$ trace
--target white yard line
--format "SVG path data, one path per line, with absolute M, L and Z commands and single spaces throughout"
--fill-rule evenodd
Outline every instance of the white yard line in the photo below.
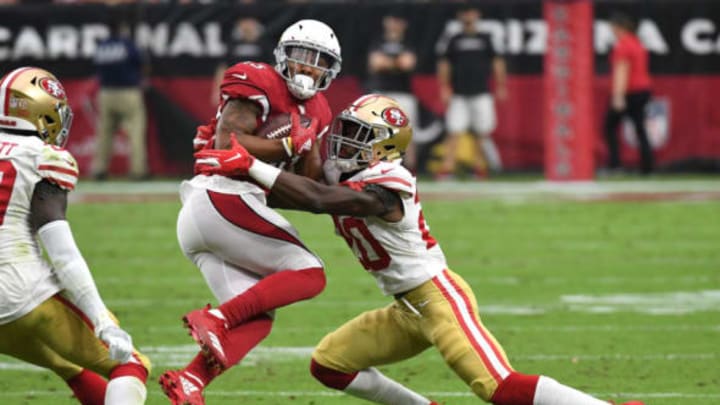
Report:
M 245 397 L 249 396 L 272 397 L 339 397 L 346 395 L 341 392 L 327 390 L 307 391 L 275 391 L 253 390 L 219 390 L 209 389 L 203 394 L 207 397 Z M 621 393 L 609 392 L 595 392 L 590 394 L 597 397 L 606 398 L 640 398 L 645 399 L 649 398 L 664 399 L 671 398 L 684 399 L 713 399 L 720 398 L 720 393 L 693 393 L 671 392 L 625 392 Z M 54 397 L 62 394 L 52 390 L 44 391 L 37 390 L 19 391 L 9 391 L 5 390 L 0 392 L 0 398 L 5 397 L 24 397 L 28 396 L 41 397 Z M 470 392 L 458 391 L 435 391 L 433 392 L 422 392 L 420 393 L 432 398 L 451 398 L 474 397 L 475 395 Z M 147 393 L 152 396 L 164 397 L 163 393 L 153 390 Z
M 607 353 L 597 354 L 545 354 L 519 354 L 510 356 L 513 361 L 543 361 L 579 362 L 616 361 L 684 361 L 713 360 L 720 359 L 720 353 L 664 353 L 630 354 Z M 240 366 L 247 367 L 254 367 L 259 364 L 280 363 L 298 361 L 305 361 L 310 358 L 314 348 L 310 346 L 292 347 L 261 347 L 252 350 Z M 141 352 L 151 358 L 155 367 L 177 367 L 184 366 L 198 351 L 198 347 L 192 343 L 187 345 L 159 346 L 144 346 L 139 348 Z M 5 371 L 11 372 L 20 371 L 47 372 L 44 369 L 6 357 L 2 357 L 8 361 L 0 361 L 0 372 Z
M 437 198 L 459 196 L 465 198 L 498 198 L 503 200 L 520 202 L 540 198 L 565 198 L 581 200 L 594 200 L 613 195 L 630 195 L 675 194 L 683 200 L 682 194 L 687 194 L 686 199 L 690 200 L 711 198 L 716 199 L 720 198 L 720 180 L 656 180 L 644 179 L 628 181 L 569 182 L 565 183 L 541 181 L 513 182 L 492 181 L 486 182 L 420 182 L 418 186 L 421 194 Z M 177 181 L 129 182 L 118 181 L 104 182 L 81 181 L 76 191 L 70 195 L 71 201 L 92 201 L 92 197 L 101 196 L 105 197 L 118 196 L 119 201 L 130 196 L 137 197 L 162 195 L 168 199 L 177 198 L 180 181 Z M 134 198 L 133 201 L 141 201 L 143 198 Z

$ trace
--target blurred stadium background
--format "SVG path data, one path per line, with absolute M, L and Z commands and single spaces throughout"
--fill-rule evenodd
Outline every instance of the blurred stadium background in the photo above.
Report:
M 120 16 L 131 24 L 134 40 L 149 58 L 151 72 L 145 89 L 149 113 L 148 144 L 150 171 L 156 176 L 188 175 L 191 169 L 190 140 L 198 123 L 205 122 L 215 113 L 211 98 L 214 70 L 230 50 L 232 29 L 238 17 L 253 16 L 264 24 L 264 35 L 272 47 L 284 28 L 297 19 L 311 17 L 326 21 L 336 30 L 343 48 L 343 72 L 326 94 L 335 112 L 364 92 L 367 84 L 367 56 L 369 44 L 380 36 L 382 16 L 399 10 L 409 21 L 408 36 L 419 57 L 412 87 L 421 105 L 421 118 L 417 124 L 423 159 L 428 158 L 420 171 L 433 170 L 438 151 L 432 147 L 444 137 L 443 106 L 439 101 L 435 76 L 436 46 L 462 2 L 329 1 L 276 1 L 118 2 L 113 6 L 101 2 L 81 1 L 41 4 L 28 0 L 0 7 L 3 17 L 0 27 L 0 65 L 4 72 L 21 65 L 39 65 L 54 72 L 66 86 L 76 116 L 69 148 L 80 162 L 82 173 L 88 175 L 95 144 L 98 87 L 92 60 L 97 40 L 108 35 L 111 22 Z M 607 155 L 600 131 L 609 95 L 608 54 L 614 41 L 606 18 L 617 9 L 639 19 L 639 35 L 650 52 L 654 102 L 649 126 L 660 172 L 720 172 L 720 109 L 713 98 L 720 90 L 720 4 L 712 0 L 601 0 L 592 2 L 595 19 L 579 27 L 593 34 L 591 49 L 582 49 L 579 58 L 590 58 L 587 65 L 596 67 L 585 92 L 593 107 L 586 120 L 588 143 L 596 167 L 601 167 Z M 497 105 L 499 128 L 493 133 L 507 172 L 541 173 L 545 162 L 545 126 L 549 119 L 543 64 L 547 50 L 548 25 L 544 21 L 543 2 L 538 0 L 475 1 L 483 13 L 482 29 L 491 35 L 496 46 L 504 50 L 509 72 L 507 101 Z M 121 136 L 116 141 L 112 173 L 122 175 L 126 171 L 127 141 Z M 630 136 L 623 146 L 622 159 L 630 168 L 636 164 L 637 152 Z
M 445 250 L 451 267 L 466 277 L 476 291 L 485 323 L 497 335 L 517 369 L 548 375 L 608 399 L 641 399 L 652 405 L 720 403 L 719 341 L 720 333 L 720 117 L 720 3 L 715 0 L 598 0 L 590 3 L 595 21 L 584 28 L 593 35 L 589 56 L 594 67 L 587 95 L 592 107 L 586 121 L 592 172 L 586 182 L 546 181 L 550 171 L 546 150 L 554 144 L 546 132 L 548 116 L 546 63 L 548 31 L 543 7 L 576 1 L 502 0 L 473 1 L 483 11 L 485 28 L 504 51 L 508 64 L 509 101 L 497 106 L 499 125 L 494 135 L 507 170 L 484 181 L 431 182 L 444 137 L 443 107 L 436 98 L 435 46 L 461 3 L 450 1 L 163 1 L 129 2 L 0 0 L 0 71 L 33 64 L 54 72 L 66 87 L 76 117 L 68 147 L 79 161 L 82 175 L 88 178 L 95 145 L 98 86 L 92 62 L 96 41 L 108 35 L 110 22 L 118 16 L 130 19 L 135 40 L 150 58 L 151 72 L 145 91 L 149 115 L 148 156 L 154 182 L 81 181 L 69 211 L 78 242 L 94 273 L 104 298 L 155 364 L 147 404 L 167 403 L 154 381 L 163 369 L 180 366 L 191 357 L 195 347 L 182 329 L 179 316 L 211 298 L 200 275 L 179 251 L 175 237 L 178 181 L 192 172 L 192 139 L 195 127 L 215 114 L 211 96 L 214 70 L 227 51 L 229 34 L 237 17 L 250 16 L 260 19 L 272 44 L 289 23 L 304 17 L 324 20 L 336 30 L 343 47 L 343 71 L 327 93 L 335 113 L 366 89 L 368 42 L 379 34 L 382 15 L 400 8 L 410 22 L 409 32 L 419 57 L 412 87 L 421 105 L 422 159 L 420 190 L 430 226 Z M 320 298 L 280 311 L 274 333 L 245 363 L 214 383 L 206 392 L 209 404 L 353 404 L 358 402 L 321 388 L 307 373 L 309 350 L 324 334 L 361 311 L 388 303 L 333 232 L 330 218 L 287 212 L 305 240 L 324 259 L 329 270 L 329 286 Z M 639 35 L 650 52 L 655 107 L 648 118 L 659 171 L 652 176 L 593 177 L 607 157 L 600 131 L 609 93 L 608 55 L 612 42 L 606 18 L 617 9 L 639 18 Z M 66 387 L 48 373 L 2 356 L 0 360 L 0 402 L 10 404 L 73 404 Z M 389 374 L 447 404 L 478 403 L 430 351 L 409 362 L 383 369 Z M 120 133 L 115 142 L 111 174 L 121 179 L 127 171 L 128 140 Z M 637 163 L 637 150 L 628 136 L 622 147 L 623 162 L 632 169 Z

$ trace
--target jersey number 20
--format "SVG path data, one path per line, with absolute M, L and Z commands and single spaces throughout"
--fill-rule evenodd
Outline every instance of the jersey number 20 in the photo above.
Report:
M 339 220 L 334 217 L 336 227 L 346 241 L 359 255 L 359 259 L 364 268 L 370 271 L 378 271 L 383 270 L 389 266 L 391 259 L 387 251 L 382 247 L 381 243 L 374 238 L 364 222 L 356 218 L 346 217 Z M 372 251 L 373 258 L 368 254 Z

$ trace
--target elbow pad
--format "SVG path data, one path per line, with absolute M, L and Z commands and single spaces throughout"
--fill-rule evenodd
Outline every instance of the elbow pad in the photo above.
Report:
M 87 264 L 80 252 L 74 240 L 69 224 L 66 220 L 56 220 L 43 225 L 38 231 L 38 235 L 47 253 L 62 287 L 68 295 L 70 300 L 91 320 L 96 331 L 101 329 L 109 323 L 113 323 L 97 289 Z

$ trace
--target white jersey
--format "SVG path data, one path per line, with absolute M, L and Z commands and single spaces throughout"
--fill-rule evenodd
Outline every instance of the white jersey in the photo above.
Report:
M 57 147 L 45 144 L 41 139 L 31 136 L 19 136 L 0 133 L 0 324 L 6 323 L 18 318 L 31 310 L 37 305 L 60 290 L 59 285 L 50 266 L 42 258 L 36 237 L 29 223 L 32 198 L 35 186 L 40 180 L 45 179 L 66 190 L 72 190 L 77 182 L 78 170 L 76 161 L 68 151 Z
M 437 275 L 447 267 L 445 256 L 436 240 L 430 235 L 428 227 L 424 219 L 420 202 L 417 194 L 416 181 L 410 172 L 402 166 L 399 160 L 394 162 L 381 162 L 359 172 L 340 184 L 359 190 L 370 184 L 376 184 L 398 193 L 402 201 L 404 212 L 403 218 L 397 222 L 389 222 L 377 217 L 369 217 L 333 216 L 336 230 L 343 237 L 354 252 L 363 266 L 374 276 L 381 290 L 387 295 L 397 294 L 414 288 Z

